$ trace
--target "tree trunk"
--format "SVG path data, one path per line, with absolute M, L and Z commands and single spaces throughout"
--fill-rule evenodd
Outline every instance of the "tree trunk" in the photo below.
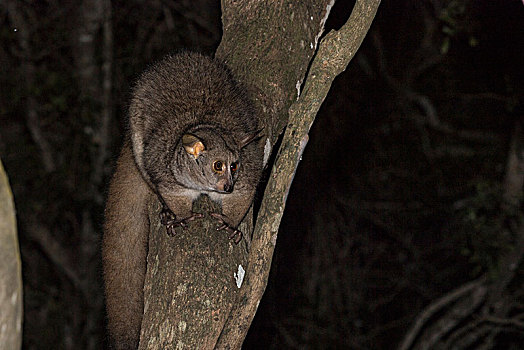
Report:
M 285 126 L 290 130 L 284 137 L 286 148 L 273 170 L 264 198 L 251 248 L 248 257 L 244 240 L 238 247 L 227 241 L 222 233 L 215 230 L 216 223 L 208 219 L 200 221 L 179 234 L 174 239 L 167 236 L 158 219 L 159 204 L 152 204 L 150 212 L 151 228 L 147 271 L 145 285 L 145 306 L 140 345 L 140 349 L 158 349 L 171 347 L 179 349 L 240 348 L 256 311 L 266 285 L 278 228 L 293 175 L 307 140 L 307 133 L 334 77 L 343 70 L 356 51 L 369 27 L 380 0 L 358 1 L 351 18 L 351 25 L 345 25 L 347 30 L 332 34 L 320 61 L 312 64 L 316 67 L 306 98 L 295 107 L 294 120 L 288 124 L 288 111 L 292 103 L 298 98 L 310 61 L 315 54 L 324 25 L 334 1 L 325 0 L 268 2 L 223 0 L 222 4 L 223 12 L 223 39 L 216 53 L 217 57 L 227 63 L 238 80 L 247 87 L 259 113 L 264 116 L 266 136 L 264 152 L 266 157 Z M 249 213 L 240 228 L 248 238 L 253 230 L 252 217 Z M 206 199 L 197 201 L 194 211 L 202 212 L 212 204 Z M 243 281 L 243 270 L 248 271 Z
M 20 349 L 22 342 L 22 287 L 21 264 L 16 226 L 15 212 L 12 194 L 9 185 L 8 180 L 1 162 L 0 163 L 0 349 Z

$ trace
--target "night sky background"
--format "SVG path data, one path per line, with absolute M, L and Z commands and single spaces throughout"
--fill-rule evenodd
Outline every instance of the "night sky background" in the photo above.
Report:
M 295 177 L 280 230 L 268 286 L 244 345 L 244 349 L 391 349 L 397 347 L 425 307 L 447 293 L 483 276 L 496 285 L 501 277 L 501 261 L 508 253 L 524 251 L 518 236 L 522 221 L 521 188 L 510 207 L 504 201 L 510 140 L 524 140 L 519 125 L 523 121 L 524 41 L 524 4 L 517 0 L 383 0 L 368 36 L 347 70 L 336 79 L 311 131 L 309 141 Z M 123 136 L 132 83 L 148 64 L 182 48 L 213 54 L 221 38 L 219 1 L 203 0 L 111 1 L 112 42 L 105 47 L 104 26 L 98 22 L 92 79 L 97 89 L 90 89 L 81 73 L 83 53 L 78 27 L 85 7 L 78 1 L 12 1 L 0 2 L 0 157 L 6 169 L 14 195 L 23 267 L 24 297 L 24 349 L 99 349 L 107 346 L 103 301 L 100 252 L 104 200 L 108 182 Z M 488 330 L 492 337 L 481 337 L 466 348 L 520 349 L 524 343 L 524 296 L 522 259 L 516 259 L 516 271 L 502 293 L 509 306 L 502 318 L 482 318 L 481 308 L 461 323 Z M 326 24 L 326 31 L 339 28 L 349 16 L 354 2 L 338 0 Z M 100 116 L 105 111 L 111 114 L 106 134 L 98 132 Z M 429 319 L 425 329 L 430 333 L 434 324 L 459 302 Z M 107 73 L 112 85 L 104 90 L 101 77 Z M 106 61 L 112 62 L 111 72 L 103 71 Z M 108 151 L 105 155 L 99 152 L 103 143 Z

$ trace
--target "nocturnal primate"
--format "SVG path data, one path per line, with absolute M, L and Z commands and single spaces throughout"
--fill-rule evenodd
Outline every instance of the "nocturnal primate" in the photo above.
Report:
M 168 234 L 172 235 L 176 226 L 185 226 L 202 215 L 191 212 L 192 202 L 203 193 L 221 205 L 222 214 L 212 213 L 237 243 L 241 236 L 236 228 L 250 207 L 263 166 L 263 154 L 260 150 L 261 123 L 244 91 L 235 81 L 225 65 L 216 60 L 200 54 L 186 52 L 170 56 L 148 69 L 139 79 L 134 89 L 129 111 L 129 129 L 111 182 L 106 206 L 103 245 L 103 258 L 108 324 L 113 346 L 118 349 L 137 349 L 143 310 L 143 288 L 145 276 L 149 222 L 146 204 L 153 198 L 158 198 L 164 207 L 160 216 Z

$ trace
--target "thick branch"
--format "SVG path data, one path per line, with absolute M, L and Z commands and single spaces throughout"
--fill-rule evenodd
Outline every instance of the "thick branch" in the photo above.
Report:
M 242 1 L 222 0 L 223 37 L 215 56 L 228 64 L 237 77 L 249 90 L 259 112 L 265 120 L 266 133 L 272 146 L 287 123 L 289 106 L 295 99 L 304 79 L 308 65 L 316 50 L 318 39 L 322 32 L 334 0 L 319 0 L 297 1 L 292 0 L 271 2 L 254 0 Z
M 229 332 L 221 336 L 217 348 L 222 349 L 236 349 L 240 348 L 265 290 L 278 230 L 291 184 L 299 161 L 308 139 L 308 133 L 318 111 L 328 92 L 335 77 L 345 69 L 362 42 L 372 22 L 379 4 L 379 0 L 357 1 L 352 13 L 346 24 L 338 31 L 332 31 L 322 40 L 317 54 L 312 64 L 303 92 L 300 97 L 290 108 L 288 125 L 265 192 L 255 229 L 244 286 L 240 292 L 240 303 L 242 307 L 237 308 L 230 317 Z
M 152 228 L 149 238 L 148 266 L 145 283 L 144 296 L 145 301 L 140 343 L 139 349 L 213 349 L 236 298 L 238 289 L 235 278 L 240 266 L 246 266 L 246 254 L 243 244 L 235 245 L 232 241 L 227 239 L 227 233 L 216 230 L 217 222 L 208 217 L 194 221 L 186 230 L 179 228 L 175 236 L 171 237 L 166 234 L 166 228 L 157 222 Z M 193 211 L 203 213 L 219 211 L 217 204 L 211 202 L 206 196 L 194 203 Z M 151 217 L 158 217 L 160 206 L 153 202 L 149 212 Z
M 239 249 L 242 244 L 223 250 L 223 245 L 230 247 L 224 232 L 215 232 L 216 222 L 206 217 L 193 224 L 181 235 L 173 238 L 167 237 L 158 220 L 158 212 L 150 211 L 152 233 L 148 258 L 148 268 L 145 285 L 153 290 L 146 289 L 144 297 L 146 305 L 144 319 L 142 324 L 141 347 L 165 346 L 176 343 L 181 348 L 212 348 L 232 307 L 237 307 L 230 300 L 237 300 L 237 282 L 233 277 L 241 264 L 245 269 L 247 257 L 244 250 Z M 315 47 L 315 38 L 322 30 L 332 0 L 314 0 L 299 2 L 290 0 L 282 2 L 263 2 L 253 1 L 223 1 L 224 36 L 216 56 L 227 63 L 236 77 L 249 91 L 258 111 L 264 118 L 268 153 L 287 120 L 287 110 L 295 97 L 297 81 L 300 85 Z M 253 230 L 252 217 L 249 212 L 240 228 L 248 237 Z M 180 296 L 177 287 L 185 284 L 191 284 Z M 210 304 L 194 302 L 202 299 L 202 295 L 206 295 L 206 300 L 211 300 Z M 213 264 L 210 263 L 209 249 L 205 246 L 213 247 Z M 241 344 L 245 333 L 232 343 Z M 159 322 L 154 320 L 154 316 L 163 318 Z M 210 317 L 217 314 L 218 320 Z M 153 329 L 160 324 L 162 329 Z M 200 332 L 206 328 L 206 335 Z

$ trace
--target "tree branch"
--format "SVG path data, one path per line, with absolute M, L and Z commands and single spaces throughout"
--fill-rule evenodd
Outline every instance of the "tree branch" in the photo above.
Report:
M 213 348 L 218 336 L 229 332 L 229 328 L 223 327 L 231 309 L 243 302 L 230 303 L 231 296 L 235 301 L 240 281 L 234 279 L 234 274 L 239 275 L 239 265 L 246 267 L 247 255 L 241 244 L 222 251 L 222 245 L 229 244 L 222 233 L 215 231 L 216 222 L 206 217 L 191 225 L 183 234 L 189 238 L 182 240 L 182 235 L 175 237 L 177 242 L 159 240 L 158 236 L 166 238 L 165 230 L 159 229 L 158 211 L 150 210 L 151 228 L 145 287 L 155 286 L 154 291 L 145 290 L 145 309 L 140 346 L 150 347 L 156 344 L 166 347 L 179 345 L 188 348 Z M 216 54 L 217 58 L 227 63 L 236 78 L 249 92 L 256 105 L 257 111 L 263 118 L 267 138 L 265 150 L 260 151 L 269 153 L 271 146 L 287 121 L 287 110 L 295 98 L 297 81 L 302 80 L 314 51 L 308 44 L 314 42 L 325 21 L 327 9 L 332 0 L 313 0 L 301 2 L 290 0 L 279 2 L 263 2 L 252 0 L 239 2 L 226 0 L 222 2 L 224 35 Z M 190 310 L 182 310 L 177 315 L 175 305 L 185 306 L 188 301 L 199 300 L 204 294 L 211 304 L 193 303 Z M 253 229 L 251 211 L 246 216 L 240 227 L 245 236 L 249 236 Z M 207 245 L 212 248 L 216 264 L 210 265 Z M 179 284 L 190 283 L 193 288 L 183 289 L 182 296 L 177 289 Z M 154 328 L 159 323 L 154 321 L 154 316 L 162 318 L 160 330 L 148 329 L 148 325 Z M 241 344 L 245 335 L 244 331 L 235 342 Z M 209 315 L 214 314 L 218 318 L 209 322 Z M 199 200 L 196 204 L 199 209 L 203 203 Z M 156 292 L 160 285 L 162 295 Z M 180 302 L 174 304 L 172 296 Z M 206 334 L 200 333 L 202 329 L 207 329 Z M 227 295 L 220 296 L 227 290 Z M 173 283 L 164 284 L 166 280 Z
M 313 62 L 302 94 L 289 110 L 289 122 L 266 189 L 256 224 L 246 275 L 246 280 L 240 292 L 239 299 L 242 307 L 236 309 L 230 317 L 228 327 L 232 330 L 228 333 L 223 333 L 217 345 L 217 349 L 239 349 L 244 339 L 265 290 L 280 223 L 291 184 L 303 151 L 308 141 L 308 134 L 317 113 L 328 92 L 335 77 L 343 72 L 361 44 L 371 24 L 381 0 L 358 0 L 350 17 L 344 26 L 338 31 L 332 31 L 321 41 L 319 49 Z

